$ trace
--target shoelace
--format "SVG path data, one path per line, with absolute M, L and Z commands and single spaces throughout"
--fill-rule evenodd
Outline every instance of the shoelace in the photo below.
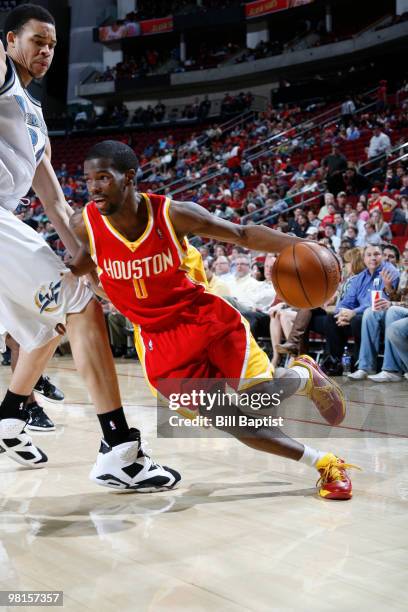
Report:
M 132 463 L 136 462 L 138 456 L 139 450 L 139 446 L 137 442 L 136 441 L 133 445 L 121 451 L 120 456 L 121 460 L 128 463 Z
M 149 454 L 153 451 L 148 445 L 148 444 L 145 440 L 141 440 L 139 445 L 136 441 L 132 446 L 131 446 L 121 452 L 120 457 L 123 461 L 130 463 L 134 463 L 138 458 L 141 450 L 142 455 L 146 457 L 150 460 L 152 466 L 155 467 L 162 468 L 162 466 L 154 461 Z
M 154 461 L 151 456 L 152 450 L 148 445 L 148 442 L 145 440 L 141 440 L 140 445 L 140 449 L 144 456 L 148 457 L 150 459 L 152 466 L 160 468 L 162 468 L 162 465 Z
M 344 481 L 345 479 L 344 471 L 348 469 L 356 469 L 362 471 L 360 467 L 353 464 L 342 463 L 337 459 L 336 463 L 329 463 L 322 471 L 320 477 L 317 482 L 315 486 L 329 482 L 338 481 Z

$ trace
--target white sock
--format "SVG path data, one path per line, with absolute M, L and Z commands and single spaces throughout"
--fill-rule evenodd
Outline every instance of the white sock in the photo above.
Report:
M 304 448 L 304 452 L 302 456 L 299 460 L 299 462 L 303 463 L 311 467 L 316 467 L 317 462 L 324 456 L 328 453 L 326 453 L 305 445 Z
M 299 382 L 299 387 L 297 391 L 297 393 L 304 390 L 308 381 L 310 378 L 310 374 L 309 370 L 305 367 L 296 365 L 290 368 L 291 371 L 295 371 L 298 375 L 300 379 Z

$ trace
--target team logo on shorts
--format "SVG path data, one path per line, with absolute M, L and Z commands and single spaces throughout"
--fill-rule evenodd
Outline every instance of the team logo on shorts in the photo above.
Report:
M 55 282 L 57 283 L 52 282 L 47 286 L 43 285 L 37 292 L 34 299 L 37 306 L 40 310 L 40 313 L 47 312 L 54 312 L 58 307 L 58 302 L 60 294 L 61 286 L 61 281 Z

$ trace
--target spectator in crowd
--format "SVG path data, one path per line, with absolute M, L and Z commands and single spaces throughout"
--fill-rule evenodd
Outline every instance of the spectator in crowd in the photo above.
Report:
M 231 290 L 232 296 L 245 310 L 247 310 L 253 307 L 253 295 L 258 291 L 258 282 L 250 275 L 250 256 L 241 253 L 237 258 L 235 263 L 236 265 L 236 269 L 234 279 L 230 286 Z
M 234 281 L 234 275 L 230 271 L 230 263 L 228 259 L 225 255 L 218 255 L 214 263 L 213 269 L 216 276 L 224 283 L 231 287 L 231 286 Z
M 336 212 L 336 209 L 334 203 L 329 203 L 327 206 L 327 214 L 322 218 L 321 219 L 321 226 L 320 224 L 321 229 L 325 229 L 323 228 L 328 224 L 333 224 Z
M 245 187 L 245 184 L 238 173 L 234 173 L 232 182 L 230 184 L 230 189 L 232 193 L 236 190 L 242 191 Z
M 370 221 L 374 224 L 376 232 L 382 241 L 390 241 L 392 238 L 392 233 L 389 225 L 386 221 L 385 223 L 382 212 L 378 209 L 374 209 L 370 215 Z
M 400 207 L 394 209 L 392 219 L 392 224 L 408 224 L 408 196 L 403 195 L 400 199 Z
M 366 309 L 371 307 L 371 291 L 375 289 L 384 290 L 384 276 L 380 273 L 384 271 L 389 273 L 390 283 L 394 289 L 398 284 L 400 274 L 396 268 L 383 260 L 381 248 L 373 244 L 364 248 L 364 261 L 366 269 L 352 279 L 345 293 L 336 306 L 335 314 L 327 316 L 326 335 L 330 353 L 336 361 L 340 363 L 346 342 L 350 336 L 354 336 L 354 357 L 356 361 L 360 347 L 361 327 L 363 315 Z M 378 286 L 373 285 L 375 280 Z
M 326 224 L 324 228 L 324 235 L 325 237 L 330 239 L 332 244 L 335 251 L 338 252 L 341 242 L 341 238 L 336 235 L 336 228 L 334 224 Z
M 383 260 L 386 261 L 391 264 L 395 267 L 398 268 L 400 260 L 400 253 L 398 249 L 395 245 L 391 244 L 387 245 L 386 245 L 382 247 L 383 254 Z
M 333 210 L 335 210 L 335 199 L 333 194 L 329 192 L 325 192 L 323 196 L 324 204 L 320 208 L 318 215 L 318 219 L 321 220 L 327 215 L 330 214 L 329 211 L 329 205 L 333 205 Z
M 313 225 L 309 225 L 309 226 L 306 231 L 306 238 L 309 240 L 317 241 L 318 238 L 319 228 Z
M 356 211 L 358 215 L 358 219 L 360 222 L 360 220 L 364 222 L 368 220 L 369 218 L 369 213 L 366 209 L 367 202 L 365 196 L 360 196 L 360 198 L 356 205 Z
M 208 284 L 208 290 L 212 293 L 220 297 L 227 297 L 231 296 L 231 292 L 229 287 L 227 283 L 222 280 L 222 276 L 217 276 L 214 272 L 214 263 L 208 258 L 203 260 L 204 268 Z
M 368 160 L 370 160 L 381 155 L 387 155 L 391 148 L 391 142 L 389 136 L 383 132 L 381 124 L 376 124 L 373 131 L 373 136 L 371 137 L 367 153 Z
M 342 121 L 346 126 L 347 127 L 352 120 L 354 114 L 356 110 L 356 107 L 351 95 L 349 95 L 346 100 L 345 100 L 341 106 Z
M 361 341 L 359 356 L 359 369 L 348 375 L 352 380 L 361 380 L 368 378 L 375 382 L 399 382 L 402 378 L 402 374 L 407 371 L 408 355 L 408 343 L 400 345 L 400 340 L 397 325 L 390 336 L 389 329 L 396 321 L 408 316 L 408 250 L 403 258 L 404 268 L 401 274 L 397 290 L 394 287 L 392 274 L 387 270 L 383 270 L 381 274 L 384 284 L 384 297 L 376 301 L 373 308 L 367 308 L 364 313 L 362 324 Z M 385 327 L 385 346 L 382 370 L 376 375 L 381 333 Z M 397 339 L 396 345 L 391 341 Z
M 340 212 L 335 212 L 334 215 L 333 219 L 333 223 L 335 230 L 335 235 L 340 239 L 341 239 L 346 229 L 346 225 L 344 221 L 343 216 Z
M 295 227 L 294 232 L 298 237 L 304 238 L 306 237 L 306 233 L 309 226 L 308 218 L 307 217 L 306 213 L 302 212 L 298 215 L 297 222 L 297 227 Z
M 347 159 L 340 151 L 339 146 L 336 142 L 332 147 L 331 153 L 322 160 L 322 164 L 323 174 L 326 179 L 328 188 L 331 193 L 336 194 L 343 189 L 344 185 L 343 178 L 343 174 L 347 169 Z
M 260 282 L 265 280 L 264 267 L 260 262 L 255 261 L 252 265 L 251 268 L 251 276 L 256 279 L 254 280 L 260 281 Z
M 371 221 L 365 222 L 365 226 L 364 244 L 365 246 L 370 245 L 381 245 L 382 241 L 380 235 L 376 231 L 376 225 Z
M 319 228 L 320 224 L 320 221 L 316 213 L 313 209 L 309 209 L 307 213 L 307 216 L 309 224 L 309 228 L 310 230 L 310 226 L 315 226 L 313 227 Z
M 360 238 L 357 226 L 353 225 L 349 223 L 345 231 L 343 236 L 348 242 L 348 248 L 360 247 L 364 245 L 364 236 Z M 337 252 L 340 254 L 341 244 Z
M 272 268 L 276 259 L 275 255 L 268 253 L 265 258 L 264 267 L 265 280 L 261 281 L 256 280 L 257 285 L 253 284 L 253 288 L 251 294 L 248 298 L 251 302 L 251 308 L 242 311 L 243 316 L 249 321 L 251 331 L 255 338 L 264 337 L 269 337 L 270 330 L 269 326 L 270 322 L 269 311 L 276 297 L 276 291 L 272 283 Z M 239 300 L 241 304 L 243 300 Z
M 270 322 L 270 334 L 272 346 L 272 355 L 271 364 L 275 367 L 279 365 L 280 354 L 277 347 L 282 342 L 282 338 L 288 339 L 295 319 L 297 315 L 297 311 L 284 302 L 278 302 L 269 308 Z
M 356 124 L 351 123 L 347 128 L 346 130 L 347 138 L 348 141 L 352 141 L 357 140 L 360 138 L 361 134 L 359 129 Z
M 355 195 L 366 194 L 370 188 L 370 182 L 367 177 L 359 173 L 355 167 L 348 167 L 343 176 L 344 184 L 344 188 L 347 195 Z

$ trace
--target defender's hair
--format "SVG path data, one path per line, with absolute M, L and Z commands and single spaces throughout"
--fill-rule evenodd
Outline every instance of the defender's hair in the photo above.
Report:
M 45 23 L 51 24 L 55 26 L 55 22 L 54 18 L 48 10 L 36 4 L 22 4 L 13 9 L 7 16 L 4 25 L 4 30 L 5 36 L 9 32 L 19 33 L 26 23 L 32 19 Z

